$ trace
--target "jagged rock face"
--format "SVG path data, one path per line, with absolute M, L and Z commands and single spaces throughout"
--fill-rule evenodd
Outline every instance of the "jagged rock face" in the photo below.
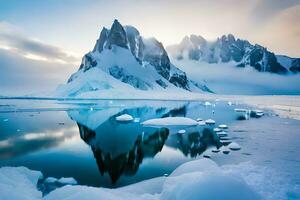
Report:
M 150 63 L 150 64 L 154 66 L 158 73 L 168 80 L 170 76 L 170 60 L 162 44 L 155 39 L 150 39 L 152 40 L 147 41 L 145 47 L 143 55 L 143 60 Z
M 188 86 L 188 81 L 185 73 L 181 74 L 176 74 L 178 73 L 174 74 L 173 74 L 170 79 L 170 82 L 179 87 L 184 87 L 184 89 L 189 90 L 191 89 Z
M 190 37 L 185 37 L 179 45 L 172 46 L 170 50 L 174 57 L 174 58 L 179 59 L 187 58 L 193 60 L 197 60 L 206 62 L 211 63 L 226 63 L 231 61 L 235 61 L 237 66 L 240 67 L 250 66 L 254 68 L 259 71 L 266 72 L 278 73 L 282 74 L 287 72 L 286 67 L 282 66 L 277 60 L 276 55 L 265 48 L 259 45 L 252 45 L 246 40 L 237 39 L 231 34 L 228 35 L 224 35 L 220 38 L 213 42 L 208 42 L 200 36 L 191 35 Z
M 124 71 L 124 69 L 117 66 L 116 66 L 109 68 L 109 73 L 114 77 L 120 80 L 125 83 L 127 83 L 133 86 L 138 89 L 145 90 L 151 88 L 151 85 L 146 82 L 145 82 L 139 78 L 131 75 L 127 75 Z
M 82 60 L 79 70 L 86 71 L 98 65 L 101 60 L 97 60 L 93 55 L 102 53 L 106 49 L 113 51 L 115 46 L 130 50 L 131 53 L 141 66 L 148 65 L 152 65 L 155 69 L 157 73 L 163 77 L 163 79 L 156 79 L 154 84 L 158 84 L 161 88 L 167 88 L 166 80 L 176 86 L 184 89 L 189 90 L 189 85 L 190 83 L 185 73 L 173 66 L 170 61 L 169 57 L 163 45 L 158 41 L 155 38 L 147 39 L 142 38 L 142 37 L 137 29 L 131 26 L 122 26 L 116 19 L 110 29 L 103 28 L 92 52 L 85 55 Z M 137 77 L 126 74 L 126 70 L 122 70 L 122 66 L 113 66 L 108 69 L 108 73 L 114 77 L 139 89 L 144 90 L 152 89 L 152 83 L 150 84 Z M 191 39 L 196 43 L 201 43 L 205 42 L 204 38 L 200 39 L 196 36 Z M 74 76 L 71 76 L 68 82 L 73 80 Z M 172 75 L 171 71 L 176 71 Z
M 114 45 L 124 48 L 128 48 L 128 43 L 126 33 L 124 29 L 120 23 L 116 20 L 115 20 L 111 28 L 107 37 L 106 43 L 105 46 L 106 48 L 111 49 L 113 44 Z
M 95 48 L 94 46 L 93 52 L 99 51 L 97 52 L 102 52 L 104 44 L 108 37 L 109 31 L 108 29 L 104 28 L 103 28 L 100 34 L 100 36 L 96 43 Z
M 292 71 L 294 73 L 300 73 L 300 58 L 296 58 L 298 59 L 294 59 L 291 64 L 291 67 L 289 68 L 291 72 Z
M 245 41 L 240 40 L 236 40 L 233 35 L 229 34 L 228 36 L 222 36 L 221 39 L 218 39 L 217 44 L 220 50 L 220 57 L 222 62 L 228 62 L 232 60 L 239 62 L 241 61 L 245 53 L 245 48 L 250 44 Z

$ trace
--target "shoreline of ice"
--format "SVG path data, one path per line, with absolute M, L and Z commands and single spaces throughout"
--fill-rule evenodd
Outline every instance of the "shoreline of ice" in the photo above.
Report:
M 282 178 L 275 176 L 277 172 L 265 167 L 257 166 L 249 162 L 232 165 L 219 166 L 213 161 L 205 158 L 188 162 L 181 165 L 177 168 L 168 177 L 160 177 L 147 180 L 127 186 L 114 189 L 92 187 L 77 185 L 69 185 L 56 189 L 43 197 L 42 192 L 37 190 L 37 181 L 43 177 L 41 172 L 30 170 L 24 167 L 4 167 L 0 168 L 0 199 L 21 200 L 25 199 L 38 200 L 51 200 L 58 199 L 62 200 L 66 199 L 71 200 L 87 199 L 92 200 L 97 199 L 116 200 L 121 198 L 133 200 L 137 199 L 156 200 L 184 200 L 197 199 L 200 195 L 203 200 L 215 200 L 222 199 L 239 200 L 242 194 L 244 200 L 248 200 L 265 199 L 269 200 L 282 199 L 289 199 L 288 194 L 293 195 L 297 195 L 296 188 L 292 189 L 288 183 L 282 185 Z M 273 187 L 266 187 L 271 182 Z M 282 188 L 275 192 L 274 188 Z

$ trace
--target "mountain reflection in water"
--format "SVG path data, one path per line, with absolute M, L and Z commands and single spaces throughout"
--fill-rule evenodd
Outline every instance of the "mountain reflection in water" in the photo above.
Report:
M 219 140 L 215 136 L 211 128 L 207 127 L 186 127 L 186 134 L 178 134 L 176 127 L 169 128 L 163 127 L 145 127 L 139 123 L 151 118 L 175 116 L 185 116 L 186 112 L 186 105 L 178 108 L 173 109 L 144 107 L 140 108 L 126 109 L 114 115 L 105 118 L 97 113 L 103 111 L 80 111 L 71 111 L 67 114 L 75 121 L 76 121 L 79 129 L 81 139 L 90 146 L 97 164 L 99 171 L 101 175 L 108 173 L 113 184 L 123 175 L 132 176 L 136 174 L 140 166 L 145 158 L 152 158 L 163 150 L 164 145 L 171 148 L 180 150 L 186 156 L 191 157 L 195 157 L 201 154 L 210 146 L 220 146 Z M 139 119 L 129 122 L 118 122 L 115 117 L 125 113 Z

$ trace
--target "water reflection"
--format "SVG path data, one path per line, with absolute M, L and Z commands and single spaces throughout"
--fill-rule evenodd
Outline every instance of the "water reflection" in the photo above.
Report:
M 43 111 L 35 110 L 20 112 L 8 112 L 0 113 L 0 166 L 25 166 L 31 169 L 42 171 L 45 177 L 74 177 L 80 184 L 105 187 L 118 187 L 171 173 L 179 165 L 190 160 L 197 159 L 206 150 L 212 146 L 220 147 L 220 143 L 211 129 L 215 126 L 179 127 L 164 127 L 156 128 L 144 127 L 140 124 L 148 119 L 180 116 L 194 119 L 201 118 L 205 120 L 210 118 L 216 120 L 216 126 L 221 123 L 229 124 L 234 121 L 236 116 L 233 108 L 222 102 L 218 102 L 215 107 L 204 105 L 198 102 L 176 102 L 172 101 L 158 102 L 148 102 L 140 101 L 128 106 L 124 101 L 114 102 L 105 101 L 103 104 L 74 102 L 74 107 L 78 106 L 81 108 L 69 109 L 70 105 L 63 111 L 52 110 L 46 112 L 47 105 L 43 105 Z M 116 115 L 129 114 L 136 119 L 128 123 L 116 121 Z M 186 129 L 184 134 L 177 133 L 181 129 Z
M 198 130 L 197 129 L 187 133 L 188 134 L 180 134 L 172 135 L 167 142 L 166 145 L 176 149 L 178 149 L 186 156 L 188 156 L 194 158 L 202 154 L 207 148 L 211 146 L 216 146 L 218 149 L 221 145 L 220 141 L 216 134 L 215 135 L 211 128 L 206 128 L 202 129 Z
M 125 152 L 117 154 L 114 150 L 110 152 L 105 148 L 108 146 L 101 146 L 101 141 L 101 137 L 97 137 L 97 133 L 101 134 L 104 129 L 98 128 L 94 131 L 84 126 L 85 125 L 78 124 L 79 129 L 81 138 L 88 144 L 90 145 L 97 163 L 99 171 L 103 176 L 106 171 L 109 175 L 113 184 L 117 181 L 122 174 L 127 175 L 134 175 L 138 170 L 139 166 L 142 162 L 144 158 L 149 157 L 154 157 L 157 153 L 161 151 L 167 138 L 169 133 L 168 129 L 164 128 L 159 129 L 155 130 L 152 127 L 152 130 L 144 130 L 143 134 L 138 136 L 131 147 Z
M 185 105 L 174 109 L 162 108 L 145 107 L 129 109 L 125 109 L 119 113 L 109 116 L 103 116 L 103 111 L 87 111 L 72 111 L 68 113 L 70 118 L 77 122 L 78 127 L 81 139 L 90 146 L 92 151 L 100 173 L 102 176 L 106 173 L 110 176 L 112 183 L 116 183 L 119 178 L 123 175 L 132 176 L 136 174 L 144 159 L 148 158 L 152 158 L 158 153 L 162 151 L 164 145 L 180 150 L 185 155 L 193 158 L 201 154 L 210 146 L 220 146 L 220 142 L 212 130 L 212 127 L 190 127 L 185 134 L 177 134 L 178 131 L 176 127 L 169 128 L 165 127 L 145 127 L 140 123 L 151 118 L 175 116 L 186 116 L 187 112 L 187 107 Z M 116 117 L 125 113 L 141 120 L 135 120 L 128 122 L 121 122 L 116 120 Z

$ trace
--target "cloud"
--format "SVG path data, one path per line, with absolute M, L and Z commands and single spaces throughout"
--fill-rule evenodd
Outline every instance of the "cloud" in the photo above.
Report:
M 283 11 L 290 8 L 295 6 L 300 5 L 300 1 L 298 0 L 258 0 L 253 9 L 254 17 L 259 20 L 258 22 L 265 19 L 269 19 L 273 17 Z
M 207 86 L 215 92 L 221 94 L 232 94 L 255 95 L 275 95 L 282 94 L 287 95 L 296 94 L 300 94 L 300 75 L 279 75 L 266 72 L 265 73 L 256 71 L 256 70 L 250 67 L 243 68 L 239 68 L 235 67 L 233 63 L 221 64 L 210 64 L 202 62 L 190 61 L 185 60 L 183 61 L 177 61 L 175 60 L 172 62 L 185 71 L 190 78 L 196 81 L 201 81 L 205 80 Z
M 29 38 L 23 35 L 19 29 L 8 23 L 4 22 L 0 22 L 0 48 L 8 50 L 23 56 L 26 58 L 54 62 L 69 63 L 78 64 L 78 57 L 73 56 L 68 54 L 58 47 L 47 44 L 34 39 Z
M 18 96 L 22 95 L 35 94 L 43 93 L 41 94 L 47 94 L 47 92 L 54 91 L 59 84 L 66 82 L 68 78 L 72 73 L 76 71 L 77 66 L 69 63 L 61 63 L 51 62 L 40 60 L 36 60 L 28 59 L 21 55 L 13 51 L 9 51 L 0 49 L 0 70 L 1 68 L 0 77 L 0 95 Z

